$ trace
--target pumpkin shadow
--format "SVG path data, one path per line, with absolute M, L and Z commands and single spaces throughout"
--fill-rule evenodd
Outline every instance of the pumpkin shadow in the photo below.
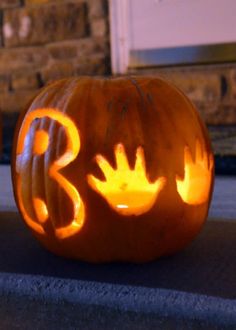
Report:
M 18 274 L 41 275 L 66 279 L 72 279 L 133 286 L 139 286 L 151 288 L 161 288 L 207 295 L 232 299 L 236 299 L 236 221 L 224 221 L 220 220 L 212 221 L 208 221 L 200 234 L 190 246 L 180 253 L 174 256 L 159 259 L 153 262 L 142 264 L 120 263 L 98 264 L 91 264 L 62 258 L 55 256 L 43 249 L 26 228 L 16 213 L 10 213 L 4 214 L 0 213 L 0 272 Z

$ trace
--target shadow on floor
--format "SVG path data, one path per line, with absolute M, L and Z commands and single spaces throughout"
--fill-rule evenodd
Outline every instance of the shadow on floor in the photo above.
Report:
M 160 259 L 154 262 L 139 265 L 133 264 L 116 263 L 96 265 L 65 259 L 55 256 L 43 249 L 26 228 L 17 214 L 0 214 L 0 272 L 5 272 L 23 274 L 51 276 L 53 277 L 118 284 L 156 288 L 162 288 L 214 296 L 232 299 L 236 299 L 236 222 L 232 221 L 208 221 L 198 238 L 187 248 L 182 252 L 174 256 Z

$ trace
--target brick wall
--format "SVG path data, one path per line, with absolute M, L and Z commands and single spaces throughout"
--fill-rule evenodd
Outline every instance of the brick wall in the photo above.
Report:
M 103 75 L 110 74 L 110 56 L 108 10 L 108 0 L 0 0 L 0 108 L 3 119 L 3 151 L 0 162 L 9 164 L 15 124 L 19 113 L 40 88 L 52 80 L 75 75 Z
M 10 113 L 20 111 L 37 90 L 51 80 L 79 74 L 101 75 L 110 73 L 109 36 L 107 0 L 0 0 L 0 108 L 3 112 Z

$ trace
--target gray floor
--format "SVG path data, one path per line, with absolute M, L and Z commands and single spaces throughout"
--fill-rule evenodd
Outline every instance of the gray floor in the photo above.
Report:
M 236 219 L 236 205 L 235 201 L 236 195 L 236 177 L 230 176 L 217 176 L 215 180 L 215 185 L 214 189 L 213 198 L 209 214 L 209 218 L 213 218 Z M 16 206 L 14 200 L 12 189 L 10 170 L 10 166 L 0 166 L 0 176 L 1 180 L 0 191 L 0 211 L 16 211 Z

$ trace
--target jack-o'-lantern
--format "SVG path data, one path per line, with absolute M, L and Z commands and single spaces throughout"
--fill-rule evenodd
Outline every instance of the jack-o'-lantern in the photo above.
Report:
M 12 174 L 15 198 L 20 212 L 25 222 L 34 234 L 43 245 L 58 255 L 96 262 L 113 261 L 117 260 L 139 262 L 151 260 L 163 255 L 172 254 L 187 245 L 199 231 L 207 216 L 212 191 L 213 177 L 213 156 L 206 130 L 195 109 L 183 93 L 163 80 L 153 77 L 112 78 L 108 79 L 84 77 L 57 81 L 42 89 L 20 119 L 16 130 L 12 166 Z

